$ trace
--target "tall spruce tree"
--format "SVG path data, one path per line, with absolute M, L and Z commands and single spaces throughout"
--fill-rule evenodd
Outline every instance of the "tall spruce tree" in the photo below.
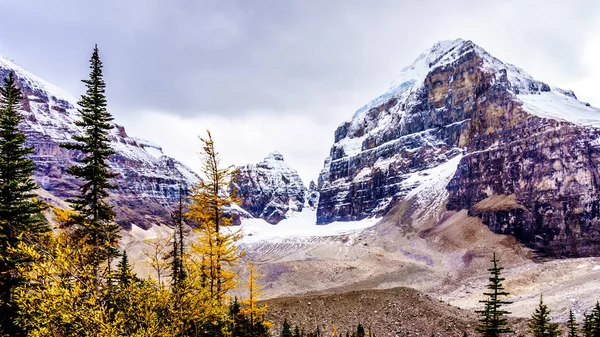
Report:
M 357 327 L 356 336 L 359 337 L 365 337 L 365 334 L 366 336 L 365 330 L 362 324 L 360 322 Z
M 15 337 L 23 333 L 14 323 L 16 313 L 13 301 L 14 288 L 23 281 L 17 271 L 19 264 L 28 262 L 18 252 L 17 248 L 21 242 L 31 243 L 37 241 L 41 234 L 50 230 L 42 220 L 40 213 L 43 208 L 42 204 L 34 199 L 34 191 L 37 187 L 31 177 L 35 168 L 34 162 L 26 157 L 33 152 L 32 148 L 25 146 L 26 136 L 19 128 L 22 117 L 19 111 L 22 96 L 20 91 L 17 87 L 14 73 L 10 72 L 4 79 L 3 85 L 0 89 L 0 288 L 2 293 L 0 309 L 2 313 L 0 317 L 1 331 Z
M 533 337 L 558 337 L 559 335 L 558 323 L 552 323 L 551 321 L 549 308 L 543 302 L 543 298 L 544 297 L 540 296 L 540 301 L 538 306 L 535 310 L 528 324 L 528 326 Z
M 63 148 L 79 151 L 84 155 L 80 165 L 76 165 L 68 168 L 67 172 L 83 181 L 83 185 L 80 188 L 81 194 L 79 198 L 69 200 L 77 215 L 75 219 L 81 227 L 77 232 L 84 241 L 94 247 L 94 252 L 89 258 L 89 263 L 95 266 L 108 259 L 117 255 L 116 244 L 119 238 L 119 226 L 113 221 L 115 214 L 111 205 L 106 202 L 110 189 L 114 187 L 109 180 L 117 175 L 110 172 L 108 159 L 115 153 L 110 147 L 109 134 L 110 130 L 114 127 L 111 123 L 113 117 L 107 110 L 107 103 L 105 95 L 105 84 L 102 72 L 102 64 L 97 46 L 95 46 L 90 61 L 91 72 L 88 79 L 82 81 L 88 87 L 78 103 L 81 117 L 75 124 L 81 128 L 82 134 L 71 136 L 74 142 L 62 144 Z
M 511 313 L 501 308 L 502 306 L 512 303 L 501 299 L 509 295 L 509 293 L 505 291 L 502 283 L 505 279 L 500 276 L 501 272 L 504 269 L 498 265 L 498 261 L 494 252 L 492 261 L 492 268 L 488 269 L 491 275 L 487 288 L 490 291 L 483 293 L 488 298 L 479 302 L 484 303 L 484 309 L 476 312 L 481 316 L 479 326 L 475 329 L 484 337 L 498 337 L 504 334 L 513 333 L 508 324 L 505 316 Z
M 578 332 L 577 334 L 578 329 L 578 325 L 575 316 L 574 312 L 571 309 L 569 312 L 569 318 L 567 322 L 568 336 L 569 337 L 578 337 Z

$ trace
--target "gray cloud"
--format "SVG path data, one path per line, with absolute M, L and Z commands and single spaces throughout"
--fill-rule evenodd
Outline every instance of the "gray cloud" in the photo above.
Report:
M 305 176 L 315 176 L 330 144 L 335 126 L 351 116 L 353 111 L 386 89 L 397 73 L 437 40 L 460 38 L 471 39 L 501 59 L 518 65 L 540 80 L 570 89 L 599 106 L 600 97 L 594 97 L 589 85 L 598 72 L 594 64 L 584 62 L 586 51 L 598 39 L 600 6 L 599 1 L 489 1 L 303 0 L 273 1 L 108 0 L 102 1 L 74 0 L 0 0 L 0 51 L 34 73 L 76 94 L 83 90 L 79 80 L 87 76 L 87 60 L 94 43 L 99 44 L 105 66 L 110 106 L 118 120 L 142 136 L 156 138 L 155 133 L 150 133 L 143 118 L 151 111 L 167 116 L 178 116 L 183 123 L 197 123 L 199 131 L 206 125 L 205 118 L 220 119 L 225 123 L 233 117 L 255 124 L 256 130 L 246 129 L 246 135 L 252 138 L 252 132 L 260 133 L 265 116 L 281 116 L 281 129 L 269 138 L 261 139 L 290 150 L 286 157 L 303 165 Z M 293 119 L 282 117 L 299 115 L 328 133 L 311 136 L 311 146 L 319 146 L 312 156 L 292 144 L 299 139 L 285 139 L 286 130 L 294 130 Z M 244 159 L 258 159 L 272 149 L 254 143 L 255 150 L 236 151 L 232 143 L 230 151 Z M 178 130 L 166 130 L 160 138 L 177 152 Z

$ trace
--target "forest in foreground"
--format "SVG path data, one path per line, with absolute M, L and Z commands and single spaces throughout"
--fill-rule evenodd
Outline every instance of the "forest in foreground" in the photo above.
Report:
M 36 199 L 35 191 L 37 187 L 31 177 L 36 165 L 28 157 L 34 150 L 25 146 L 26 137 L 19 127 L 22 118 L 20 112 L 21 93 L 12 72 L 5 78 L 0 93 L 0 324 L 0 334 L 7 336 L 262 336 L 300 337 L 305 336 L 374 336 L 373 328 L 357 322 L 351 331 L 339 331 L 334 321 L 328 326 L 302 326 L 285 318 L 277 323 L 265 319 L 269 307 L 258 302 L 261 294 L 260 274 L 236 243 L 242 237 L 233 225 L 226 207 L 238 202 L 234 191 L 230 189 L 235 170 L 221 164 L 210 132 L 202 139 L 202 179 L 174 214 L 177 224 L 167 252 L 157 249 L 149 254 L 150 265 L 168 275 L 167 282 L 160 278 L 141 278 L 134 273 L 126 252 L 118 249 L 120 227 L 114 221 L 114 206 L 107 202 L 115 173 L 110 172 L 108 160 L 112 154 L 109 138 L 113 118 L 108 111 L 100 55 L 96 46 L 90 60 L 90 76 L 84 80 L 86 91 L 78 102 L 80 118 L 77 124 L 81 131 L 62 147 L 81 153 L 83 158 L 79 164 L 69 168 L 66 172 L 81 181 L 79 197 L 69 200 L 71 209 L 52 209 L 55 225 L 45 217 L 51 207 Z M 495 255 L 491 257 L 490 275 L 487 289 L 483 290 L 478 326 L 470 331 L 463 331 L 462 336 L 475 334 L 486 337 L 515 335 L 508 318 L 509 294 L 503 286 L 502 269 Z M 529 322 L 526 335 L 537 337 L 554 336 L 600 336 L 600 304 L 578 322 L 573 311 L 566 325 L 551 321 L 550 311 L 541 298 Z M 187 244 L 183 238 L 183 222 L 193 225 L 198 237 Z M 229 295 L 243 283 L 247 284 L 247 295 L 240 299 Z M 249 277 L 243 281 L 236 272 L 242 263 L 248 264 Z M 433 336 L 445 336 L 442 332 L 431 331 Z

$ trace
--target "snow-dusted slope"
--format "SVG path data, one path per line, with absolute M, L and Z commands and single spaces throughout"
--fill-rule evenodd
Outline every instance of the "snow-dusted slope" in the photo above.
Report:
M 543 92 L 528 94 L 523 94 L 517 95 L 518 99 L 523 103 L 523 109 L 540 117 L 568 121 L 579 125 L 600 127 L 600 109 L 578 100 L 574 96 L 554 88 L 547 92 Z
M 254 216 L 254 217 L 261 218 L 272 224 L 276 224 L 287 216 L 288 212 L 298 212 L 303 210 L 307 190 L 297 172 L 297 171 L 284 161 L 283 155 L 278 152 L 272 152 L 262 162 L 255 164 L 249 164 L 244 166 L 238 167 L 238 173 L 235 180 L 235 189 L 240 192 L 241 202 L 241 207 Z
M 117 205 L 117 221 L 126 226 L 134 223 L 146 227 L 155 222 L 165 222 L 169 220 L 170 205 L 177 197 L 180 184 L 184 187 L 196 184 L 198 177 L 194 172 L 179 162 L 163 154 L 161 147 L 148 141 L 128 136 L 123 126 L 114 123 L 115 128 L 111 132 L 111 147 L 117 152 L 111 159 L 111 170 L 119 175 L 114 182 L 117 187 L 111 196 Z M 22 111 L 24 118 L 22 128 L 27 134 L 29 144 L 35 148 L 34 160 L 37 167 L 35 178 L 40 186 L 57 197 L 64 198 L 76 194 L 79 183 L 65 173 L 66 167 L 71 166 L 82 157 L 79 153 L 64 150 L 58 145 L 71 141 L 71 136 L 80 132 L 75 123 L 79 118 L 74 97 L 60 88 L 41 79 L 20 67 L 6 57 L 0 56 L 0 80 L 10 72 L 14 72 L 24 96 L 22 103 Z

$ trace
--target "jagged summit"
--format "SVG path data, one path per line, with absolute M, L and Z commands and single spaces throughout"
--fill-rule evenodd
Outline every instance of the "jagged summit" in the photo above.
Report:
M 265 157 L 264 161 L 274 160 L 277 161 L 284 161 L 284 158 L 282 154 L 278 151 L 274 151 L 270 153 Z
M 267 156 L 263 161 L 256 164 L 250 164 L 238 167 L 238 173 L 234 187 L 238 190 L 241 197 L 241 207 L 255 217 L 264 219 L 270 223 L 275 224 L 285 218 L 289 212 L 300 212 L 304 206 L 307 190 L 296 170 L 284 161 L 284 157 L 281 153 L 274 151 Z
M 453 66 L 466 58 L 473 59 L 472 68 L 476 67 L 491 78 L 489 85 L 500 85 L 515 96 L 528 112 L 541 117 L 567 121 L 582 125 L 600 126 L 600 109 L 593 107 L 586 103 L 578 101 L 574 91 L 561 89 L 536 80 L 523 70 L 511 64 L 501 61 L 470 40 L 457 39 L 446 41 L 437 42 L 428 50 L 420 55 L 411 65 L 402 70 L 388 91 L 366 104 L 355 112 L 350 121 L 342 123 L 340 127 L 347 128 L 348 132 L 345 138 L 336 138 L 336 142 L 340 141 L 339 146 L 344 148 L 345 154 L 350 156 L 358 153 L 362 148 L 363 142 L 369 133 L 379 133 L 386 128 L 389 118 L 396 119 L 403 119 L 406 111 L 410 109 L 419 102 L 419 95 L 427 85 L 426 79 L 436 80 L 432 77 L 428 77 L 432 72 Z M 393 101 L 402 103 L 389 110 L 390 114 L 385 118 L 375 122 L 368 114 L 371 110 L 380 108 Z

